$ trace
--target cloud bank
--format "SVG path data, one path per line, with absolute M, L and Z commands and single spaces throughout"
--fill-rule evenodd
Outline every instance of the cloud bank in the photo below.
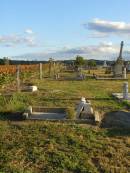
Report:
M 114 21 L 110 21 L 98 19 L 93 19 L 93 20 L 87 23 L 83 24 L 84 27 L 89 30 L 94 31 L 93 36 L 94 37 L 96 38 L 97 36 L 97 38 L 102 37 L 106 37 L 112 35 L 112 34 L 120 36 L 119 35 L 125 36 L 130 35 L 130 23 Z
M 117 58 L 119 53 L 120 45 L 114 45 L 110 42 L 101 42 L 100 44 L 96 45 L 90 45 L 82 47 L 70 48 L 63 48 L 60 50 L 55 51 L 46 53 L 43 52 L 39 53 L 35 53 L 22 55 L 18 57 L 13 57 L 16 58 L 22 59 L 35 60 L 48 60 L 49 58 L 53 58 L 57 60 L 58 59 L 73 59 L 78 55 L 80 55 L 84 57 L 85 58 L 90 59 L 94 58 L 95 59 L 109 59 L 109 60 Z M 125 52 L 122 54 L 126 56 Z M 127 56 L 129 52 L 128 50 L 127 54 Z
M 35 46 L 37 45 L 36 40 L 34 33 L 31 29 L 27 29 L 26 31 L 25 29 L 25 32 L 21 34 L 16 34 L 4 35 L 0 35 L 0 46 L 9 47 L 24 46 L 30 47 Z

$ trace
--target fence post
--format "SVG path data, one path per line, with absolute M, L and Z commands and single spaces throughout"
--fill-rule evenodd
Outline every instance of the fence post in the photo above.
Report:
M 49 60 L 49 77 L 51 77 L 52 71 L 52 67 L 53 59 L 51 57 Z
M 16 67 L 16 76 L 17 86 L 17 90 L 19 93 L 20 89 L 20 66 L 18 64 Z
M 41 81 L 42 77 L 43 79 L 43 75 L 42 66 L 43 68 L 42 63 L 40 63 L 39 66 L 39 73 L 40 77 L 39 75 Z

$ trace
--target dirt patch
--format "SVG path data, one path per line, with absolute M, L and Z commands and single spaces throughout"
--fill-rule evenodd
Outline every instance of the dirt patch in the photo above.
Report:
M 107 127 L 105 128 L 112 127 L 121 127 L 130 128 L 130 112 L 122 111 L 112 111 L 114 112 L 109 112 L 105 114 L 103 120 L 102 118 L 101 127 Z

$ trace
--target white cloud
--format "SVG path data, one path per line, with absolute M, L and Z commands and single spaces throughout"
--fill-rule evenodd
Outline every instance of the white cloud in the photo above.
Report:
M 8 47 L 21 46 L 26 46 L 30 47 L 34 46 L 33 47 L 38 45 L 36 39 L 34 35 L 17 34 L 16 34 L 13 34 L 9 35 L 1 35 L 0 38 L 0 46 Z
M 45 60 L 50 59 L 48 58 L 53 57 L 55 59 L 68 59 L 73 58 L 78 55 L 80 55 L 88 59 L 94 58 L 95 59 L 107 59 L 111 60 L 111 58 L 117 58 L 119 53 L 120 45 L 113 45 L 112 42 L 102 42 L 97 45 L 90 45 L 82 47 L 78 47 L 72 48 L 63 47 L 62 49 L 56 51 L 46 52 L 41 53 L 27 54 L 23 56 L 19 56 L 24 58 L 27 57 L 30 59 L 34 59 Z M 127 51 L 123 51 L 123 55 L 125 55 L 125 52 Z
M 107 33 L 103 33 L 95 31 L 87 36 L 89 37 L 87 38 L 97 38 L 97 39 L 101 38 L 105 38 L 109 36 L 109 34 Z
M 63 50 L 59 52 L 63 53 L 75 54 L 75 55 L 77 54 L 84 55 L 82 54 L 87 55 L 96 55 L 101 54 L 99 55 L 106 53 L 104 54 L 114 53 L 118 52 L 118 48 L 119 50 L 118 46 L 112 44 L 112 42 L 102 42 L 97 45 L 89 45 L 84 47 L 74 48 Z
M 26 29 L 25 32 L 27 34 L 33 34 L 35 33 L 31 30 L 33 29 Z
M 128 23 L 121 21 L 110 21 L 98 19 L 93 19 L 93 20 L 85 24 L 82 25 L 86 28 L 86 29 L 94 31 L 95 32 L 91 35 L 89 36 L 97 38 L 102 37 L 106 37 L 112 34 L 119 35 L 117 36 L 122 35 L 130 35 L 130 23 Z

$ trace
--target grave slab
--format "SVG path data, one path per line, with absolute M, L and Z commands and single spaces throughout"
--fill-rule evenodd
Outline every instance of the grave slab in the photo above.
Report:
M 27 119 L 32 120 L 61 120 L 66 119 L 66 113 L 65 108 L 53 108 L 37 107 L 33 107 L 29 106 L 28 110 L 27 108 L 28 115 Z
M 112 95 L 116 98 L 120 100 L 125 99 L 123 97 L 123 93 L 112 93 Z M 130 100 L 130 93 L 128 93 L 128 99 L 126 100 Z

